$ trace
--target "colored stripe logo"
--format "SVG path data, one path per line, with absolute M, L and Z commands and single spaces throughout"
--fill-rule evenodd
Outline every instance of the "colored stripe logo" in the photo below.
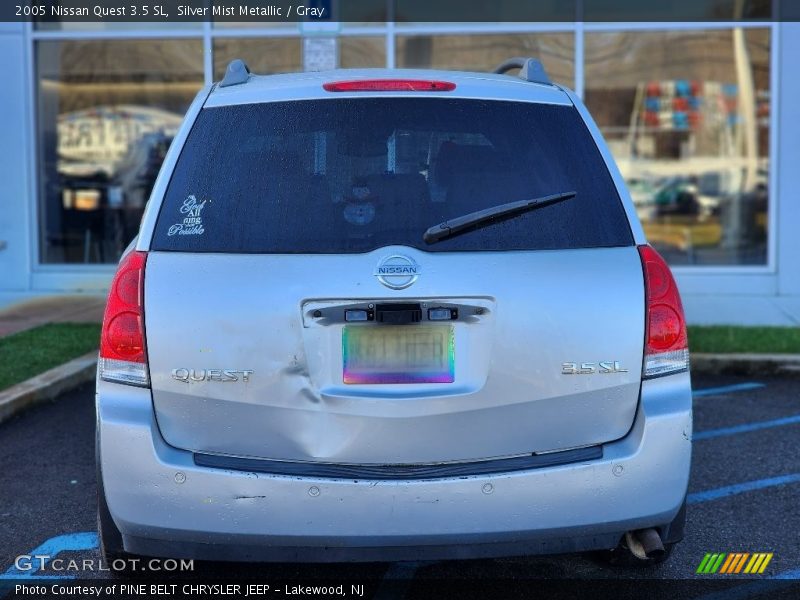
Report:
M 763 574 L 766 568 L 772 559 L 774 553 L 706 553 L 696 571 L 697 574 Z

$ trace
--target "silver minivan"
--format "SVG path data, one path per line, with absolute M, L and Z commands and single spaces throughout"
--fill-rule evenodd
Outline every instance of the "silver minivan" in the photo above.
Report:
M 98 519 L 103 552 L 108 560 L 130 554 L 207 559 L 278 561 L 404 560 L 502 556 L 599 550 L 616 562 L 651 564 L 663 560 L 683 535 L 692 425 L 688 346 L 681 300 L 668 266 L 646 240 L 627 189 L 597 127 L 576 94 L 550 81 L 535 59 L 511 59 L 492 74 L 425 70 L 350 70 L 266 76 L 253 76 L 240 60 L 230 64 L 223 80 L 199 92 L 167 154 L 136 239 L 123 257 L 111 286 L 103 327 L 97 382 Z

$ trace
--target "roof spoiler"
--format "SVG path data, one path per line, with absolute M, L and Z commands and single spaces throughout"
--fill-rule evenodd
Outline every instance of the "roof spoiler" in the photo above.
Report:
M 503 74 L 513 69 L 519 69 L 518 77 L 526 81 L 550 85 L 553 85 L 542 64 L 537 58 L 514 57 L 507 60 L 498 65 L 492 72 L 496 74 Z

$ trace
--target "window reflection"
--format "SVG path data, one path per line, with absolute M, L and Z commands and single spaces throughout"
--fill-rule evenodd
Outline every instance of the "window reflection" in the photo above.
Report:
M 38 118 L 40 134 L 41 260 L 45 263 L 113 263 L 136 234 L 143 210 L 167 149 L 192 99 L 203 83 L 201 42 L 193 40 L 180 41 L 149 40 L 145 41 L 45 41 L 37 43 Z
M 608 142 L 628 185 L 649 241 L 673 264 L 766 264 L 769 151 L 769 29 L 736 30 L 599 33 L 585 35 L 586 102 Z
M 768 232 L 770 89 L 770 29 L 760 27 L 741 29 L 585 33 L 585 99 L 620 166 L 649 239 L 674 264 L 766 264 Z M 41 261 L 45 263 L 113 263 L 136 232 L 143 208 L 165 153 L 195 92 L 203 85 L 202 40 L 129 40 L 35 41 L 38 96 Z M 574 87 L 574 36 L 572 33 L 397 35 L 396 66 L 487 71 L 509 56 L 539 56 L 553 80 Z M 255 73 L 293 72 L 303 70 L 303 37 L 294 33 L 285 37 L 214 38 L 213 78 L 219 80 L 231 58 L 244 58 Z M 386 61 L 386 37 L 335 35 L 336 64 L 341 67 L 382 67 Z
M 552 80 L 574 87 L 574 35 L 570 33 L 542 33 L 536 34 L 456 35 L 440 35 L 398 36 L 396 56 L 397 67 L 450 69 L 488 72 L 506 59 L 516 56 L 532 56 L 540 59 Z
M 260 38 L 219 38 L 214 41 L 214 80 L 223 78 L 228 62 L 239 57 L 244 60 L 253 73 L 260 74 L 285 73 L 297 72 L 304 70 L 303 39 L 298 37 L 268 39 Z M 385 54 L 385 37 L 356 37 L 341 36 L 323 39 L 331 42 L 332 54 L 330 62 L 340 68 L 384 67 L 386 63 Z M 308 63 L 313 65 L 314 61 L 306 57 Z M 311 40 L 320 40 L 319 36 Z
M 385 38 L 381 37 L 338 37 L 339 49 L 339 66 L 342 68 L 382 68 L 386 66 L 386 45 Z
M 296 72 L 302 70 L 302 39 L 298 37 L 289 37 L 285 38 L 220 38 L 215 40 L 213 45 L 214 67 L 214 80 L 219 81 L 224 76 L 226 68 L 229 62 L 235 59 L 243 59 L 253 73 L 266 74 Z

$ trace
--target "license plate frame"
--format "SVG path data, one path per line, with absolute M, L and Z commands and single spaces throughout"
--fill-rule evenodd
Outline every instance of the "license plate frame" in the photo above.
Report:
M 455 382 L 455 328 L 450 324 L 386 325 L 364 325 L 344 325 L 342 332 L 342 371 L 343 383 L 359 385 L 370 384 L 442 384 Z

